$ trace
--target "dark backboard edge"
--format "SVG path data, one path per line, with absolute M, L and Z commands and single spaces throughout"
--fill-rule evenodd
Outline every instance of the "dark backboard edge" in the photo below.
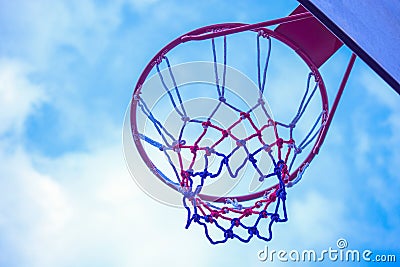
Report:
M 393 78 L 378 62 L 370 56 L 351 38 L 332 21 L 312 3 L 308 0 L 296 0 L 301 4 L 315 16 L 319 20 L 342 41 L 358 56 L 385 81 L 400 95 L 400 83 Z

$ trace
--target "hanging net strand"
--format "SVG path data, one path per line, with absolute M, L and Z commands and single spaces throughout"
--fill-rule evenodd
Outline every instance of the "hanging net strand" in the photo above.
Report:
M 268 35 L 264 34 L 264 30 L 263 32 L 262 30 L 258 32 L 257 41 L 257 57 L 258 77 L 258 86 L 261 94 L 265 93 L 264 92 L 266 80 L 268 66 L 270 58 L 272 45 L 271 43 L 271 39 Z M 264 68 L 262 80 L 261 77 L 261 57 L 260 38 L 262 37 L 267 38 L 268 42 L 268 50 Z

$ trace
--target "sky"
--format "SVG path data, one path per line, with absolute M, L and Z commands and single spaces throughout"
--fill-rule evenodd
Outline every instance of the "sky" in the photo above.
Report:
M 124 159 L 122 137 L 124 117 L 136 82 L 144 67 L 159 49 L 176 37 L 190 30 L 214 23 L 233 22 L 253 23 L 286 15 L 296 7 L 296 1 L 174 1 L 140 0 L 92 1 L 17 1 L 0 1 L 0 186 L 0 266 L 154 266 L 158 265 L 171 266 L 262 266 L 268 263 L 257 260 L 257 252 L 267 246 L 271 249 L 326 249 L 334 246 L 339 238 L 345 238 L 352 249 L 369 249 L 382 254 L 395 254 L 400 261 L 398 238 L 400 234 L 400 178 L 396 168 L 399 162 L 400 98 L 391 88 L 358 58 L 325 142 L 319 154 L 310 166 L 300 184 L 288 194 L 289 222 L 274 227 L 274 238 L 269 244 L 254 239 L 249 245 L 235 241 L 213 247 L 208 242 L 199 226 L 184 230 L 186 211 L 159 203 L 142 191 L 133 180 Z M 338 55 L 323 72 L 331 100 L 351 52 L 343 48 Z M 288 265 L 272 262 L 271 266 Z

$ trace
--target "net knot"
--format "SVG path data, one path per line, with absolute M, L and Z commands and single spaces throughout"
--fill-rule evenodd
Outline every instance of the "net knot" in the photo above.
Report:
M 187 185 L 184 181 L 181 181 L 180 185 L 181 185 L 178 189 L 179 192 L 183 194 L 183 196 L 189 199 L 192 199 L 195 194 L 191 191 L 191 187 Z
M 284 190 L 280 188 L 280 189 L 277 190 L 277 195 L 280 199 L 285 200 L 286 200 L 286 195 L 288 194 L 284 191 L 286 190 Z
M 278 138 L 276 141 L 277 146 L 278 148 L 282 148 L 283 146 L 284 140 L 282 138 Z
M 219 99 L 219 101 L 225 103 L 226 102 L 226 98 L 224 96 L 220 96 Z
M 205 221 L 209 223 L 213 223 L 214 221 L 214 220 L 211 215 L 206 215 L 205 217 Z
M 229 132 L 226 130 L 222 130 L 222 132 L 221 132 L 223 136 L 224 137 L 228 137 L 229 136 Z
M 258 231 L 257 227 L 253 226 L 254 227 L 250 227 L 248 230 L 248 233 L 251 235 L 258 235 Z
M 267 153 L 271 151 L 272 150 L 270 145 L 266 144 L 263 146 L 263 148 Z
M 196 194 L 189 189 L 191 187 L 185 187 L 185 189 L 180 192 L 184 195 L 183 196 L 189 199 L 192 199 L 195 195 Z
M 194 146 L 190 146 L 190 149 L 191 153 L 195 154 L 199 149 L 199 146 L 197 145 L 192 145 Z
M 205 148 L 205 154 L 206 156 L 210 156 L 211 154 L 215 152 L 215 150 L 209 147 L 205 147 L 204 150 Z
M 244 119 L 242 120 L 250 118 L 250 113 L 244 112 L 240 112 L 240 115 L 241 119 Z
M 244 140 L 237 140 L 236 143 L 237 146 L 244 146 L 246 143 L 246 141 Z
M 200 173 L 200 177 L 203 178 L 205 178 L 211 174 L 212 173 L 206 172 L 208 171 L 204 171 Z
M 278 222 L 280 218 L 279 215 L 280 214 L 275 213 L 271 215 L 271 221 Z
M 315 73 L 311 72 L 309 74 L 310 79 L 312 77 L 314 77 L 314 80 L 316 83 L 319 82 L 319 78 L 315 75 L 313 74 Z
M 233 220 L 232 218 L 231 224 L 234 226 L 238 227 L 240 224 L 240 220 L 238 218 L 234 218 Z
M 194 220 L 197 224 L 200 220 L 200 215 L 198 214 L 193 214 L 192 219 L 193 217 L 193 222 Z
M 189 179 L 191 174 L 190 170 L 184 171 L 186 170 L 182 170 L 181 173 L 181 177 L 184 179 L 182 180 L 186 180 Z
M 181 149 L 181 142 L 177 140 L 176 140 L 172 142 L 172 147 L 174 151 L 175 152 L 179 153 Z
M 274 174 L 278 176 L 280 176 L 281 175 L 282 167 L 278 165 L 274 168 Z
M 213 210 L 213 211 L 210 212 L 210 215 L 215 218 L 218 218 L 220 215 L 218 211 Z
M 280 159 L 282 160 L 280 160 L 277 162 L 277 166 L 283 168 L 284 165 L 286 165 L 284 161 L 285 160 Z
M 266 211 L 264 210 L 260 212 L 259 215 L 259 216 L 263 218 L 267 218 L 268 216 Z
M 140 134 L 133 134 L 133 139 L 136 141 L 140 140 Z
M 253 214 L 253 212 L 251 208 L 247 208 L 243 211 L 243 215 L 246 217 L 247 217 Z
M 156 58 L 155 61 L 155 62 L 158 66 L 162 61 L 164 57 L 165 56 L 160 56 Z
M 288 147 L 292 149 L 295 148 L 295 141 L 292 139 L 290 139 L 288 145 Z
M 268 126 L 273 126 L 277 125 L 277 122 L 271 119 L 268 119 Z
M 139 101 L 140 99 L 140 95 L 138 94 L 134 94 L 133 97 L 134 102 L 135 101 Z
M 227 229 L 226 231 L 225 229 L 224 236 L 226 238 L 234 239 L 232 238 L 234 237 L 233 230 L 231 229 Z
M 203 129 L 204 128 L 209 128 L 207 127 L 211 126 L 211 121 L 207 120 L 208 121 L 202 122 Z
M 186 116 L 182 116 L 181 119 L 182 121 L 186 122 L 190 121 L 190 117 Z
M 268 33 L 264 32 L 264 30 L 259 30 L 258 32 L 258 36 L 261 37 L 265 38 L 269 38 L 269 37 Z

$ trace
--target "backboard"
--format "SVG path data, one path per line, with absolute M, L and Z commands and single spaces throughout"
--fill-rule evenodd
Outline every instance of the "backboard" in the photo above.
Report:
M 297 0 L 329 29 L 392 87 L 400 95 L 400 16 L 400 5 L 398 1 L 392 0 L 383 0 L 379 1 L 367 0 Z

